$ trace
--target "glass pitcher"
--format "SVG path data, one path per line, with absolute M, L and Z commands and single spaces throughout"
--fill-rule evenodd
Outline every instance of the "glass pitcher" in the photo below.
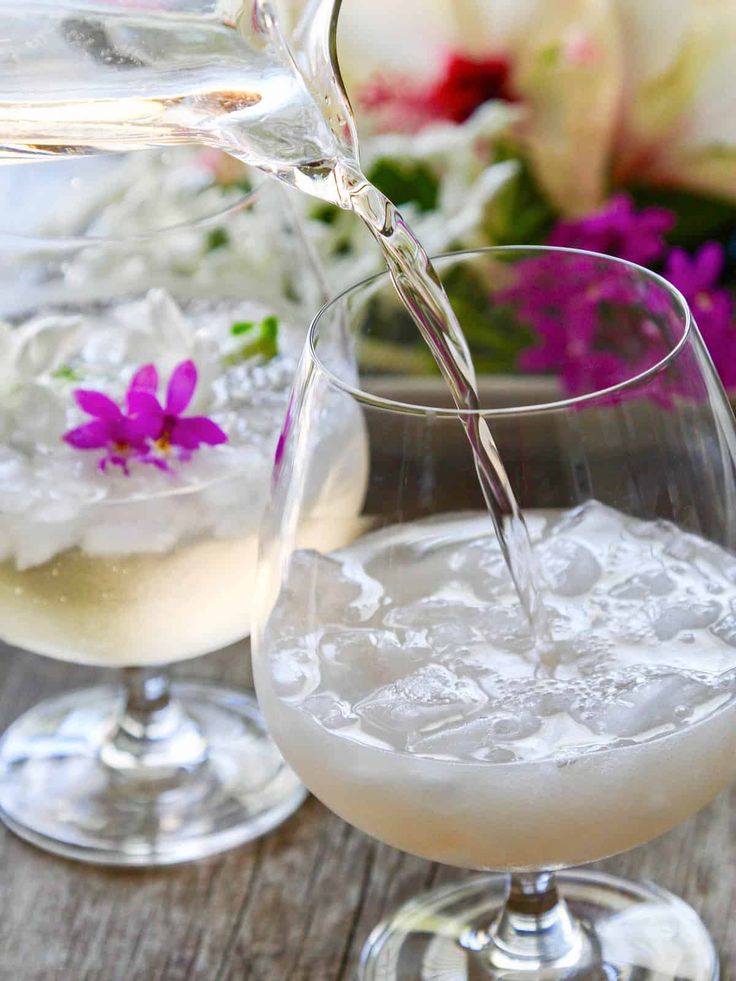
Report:
M 32 0 L 24 5 L 0 1 L 0 158 L 11 160 L 118 151 L 169 144 L 194 142 L 219 148 L 317 196 L 335 197 L 329 186 L 337 156 L 353 153 L 354 137 L 351 116 L 337 66 L 334 39 L 340 0 L 279 0 L 164 0 Z

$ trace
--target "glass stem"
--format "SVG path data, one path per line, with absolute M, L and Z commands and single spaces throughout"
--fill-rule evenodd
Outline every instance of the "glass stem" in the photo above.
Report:
M 512 874 L 510 878 L 506 904 L 485 935 L 485 947 L 493 968 L 499 970 L 529 971 L 530 977 L 537 977 L 539 969 L 546 969 L 545 978 L 592 978 L 605 977 L 600 971 L 600 952 L 597 944 L 585 926 L 572 917 L 565 902 L 559 895 L 554 872 Z
M 145 668 L 123 668 L 124 702 L 115 727 L 102 750 L 102 759 L 108 766 L 124 775 L 143 776 L 147 779 L 160 779 L 174 776 L 182 768 L 192 768 L 202 763 L 206 755 L 205 741 L 194 719 L 188 716 L 179 702 L 172 694 L 168 670 L 158 667 L 153 669 Z

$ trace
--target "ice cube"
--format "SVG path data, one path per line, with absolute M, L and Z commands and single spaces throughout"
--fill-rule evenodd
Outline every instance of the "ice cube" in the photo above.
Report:
M 334 628 L 326 630 L 321 639 L 319 648 L 325 684 L 352 701 L 411 673 L 432 655 L 429 649 L 402 643 L 396 632 L 366 628 L 339 629 Z
M 455 550 L 449 561 L 450 569 L 472 588 L 478 597 L 484 600 L 508 593 L 513 587 L 509 570 L 501 554 L 499 545 L 495 536 L 484 536 Z
M 0 447 L 0 512 L 14 514 L 20 513 L 27 509 L 33 498 L 35 480 L 27 461 L 23 455 L 7 447 Z
M 600 536 L 609 540 L 620 535 L 623 525 L 623 516 L 619 511 L 595 500 L 591 500 L 579 506 L 563 513 L 560 518 L 553 522 L 545 529 L 544 536 L 548 539 L 570 535 L 583 540 L 591 541 Z
M 421 629 L 430 629 L 448 624 L 467 624 L 472 608 L 466 604 L 458 601 L 441 598 L 425 598 L 416 602 L 400 606 L 393 606 L 385 618 L 385 622 L 388 626 Z
M 364 722 L 383 730 L 403 735 L 428 730 L 460 720 L 475 712 L 485 704 L 487 697 L 476 683 L 469 678 L 459 677 L 441 665 L 433 664 L 421 668 L 409 676 L 379 690 L 356 704 L 354 709 Z
M 299 606 L 304 624 L 353 624 L 366 620 L 374 613 L 383 594 L 382 587 L 359 567 L 350 565 L 335 557 L 323 555 L 315 550 L 307 549 L 294 553 L 288 575 L 287 588 L 295 604 Z
M 492 643 L 505 650 L 520 652 L 532 649 L 532 640 L 528 622 L 520 607 L 512 607 L 492 602 L 480 605 L 473 605 L 442 598 L 432 598 L 402 607 L 394 607 L 385 618 L 387 625 L 409 628 L 421 628 L 427 630 L 427 643 L 435 651 L 439 653 L 485 641 Z
M 431 626 L 426 632 L 427 642 L 431 649 L 436 652 L 466 648 L 481 640 L 477 630 L 463 619 L 458 619 Z
M 662 540 L 666 543 L 665 554 L 681 562 L 690 562 L 696 555 L 699 543 L 696 537 L 678 529 L 676 525 L 666 522 L 657 522 L 657 526 L 660 530 Z
M 494 715 L 447 728 L 440 731 L 409 740 L 407 748 L 414 753 L 423 755 L 448 757 L 496 763 L 512 762 L 517 756 L 508 746 L 498 744 L 533 734 L 539 727 L 539 721 L 527 714 L 520 716 L 500 711 Z
M 645 599 L 654 596 L 665 596 L 675 588 L 675 584 L 668 574 L 663 566 L 659 566 L 639 572 L 616 584 L 609 591 L 610 595 L 616 599 L 631 600 Z
M 26 383 L 20 395 L 15 413 L 15 438 L 30 447 L 56 447 L 67 426 L 65 404 L 60 394 L 42 383 Z
M 594 671 L 596 666 L 601 667 L 609 662 L 614 650 L 614 645 L 611 635 L 605 636 L 598 633 L 592 628 L 577 634 L 571 633 L 565 636 L 558 637 L 555 632 L 554 639 L 554 654 L 561 665 L 574 664 L 576 673 L 585 674 Z
M 321 680 L 319 662 L 316 653 L 303 647 L 280 648 L 267 655 L 273 686 L 277 694 L 284 699 L 293 702 L 300 703 L 318 688 Z
M 548 678 L 522 677 L 514 678 L 500 677 L 487 683 L 487 689 L 494 711 L 501 708 L 519 714 L 527 712 L 537 717 L 545 717 L 567 711 L 581 692 L 585 690 L 585 682 L 577 681 L 564 681 Z
M 479 685 L 486 690 L 486 684 L 493 684 L 493 679 L 500 675 L 504 678 L 528 677 L 530 673 L 529 661 L 510 652 L 500 650 L 492 645 L 484 643 L 477 643 L 464 647 L 452 648 L 446 653 L 440 656 L 440 662 L 456 674 L 469 675 L 478 681 Z
M 659 640 L 665 641 L 673 639 L 680 631 L 707 627 L 717 619 L 723 610 L 720 603 L 714 600 L 681 599 L 655 606 L 649 613 L 654 631 Z
M 570 597 L 578 596 L 591 590 L 601 576 L 601 567 L 594 555 L 588 548 L 570 539 L 555 537 L 537 546 L 538 563 L 543 575 L 551 590 L 561 596 Z
M 732 611 L 724 616 L 710 627 L 710 632 L 730 646 L 736 647 L 736 612 Z
M 405 605 L 430 597 L 455 577 L 449 562 L 449 554 L 447 548 L 423 548 L 410 544 L 400 544 L 381 551 L 366 564 L 366 570 L 369 575 L 381 582 L 385 590 L 392 598 L 397 605 Z
M 627 737 L 641 735 L 665 725 L 675 725 L 686 720 L 696 706 L 708 700 L 714 694 L 713 690 L 698 677 L 674 671 L 648 671 L 644 669 L 637 673 L 627 674 L 617 679 L 593 679 L 587 693 L 576 701 L 569 714 L 596 733 Z
M 359 721 L 357 716 L 353 713 L 349 703 L 328 693 L 318 693 L 307 698 L 301 703 L 301 708 L 308 713 L 319 723 L 327 729 L 336 729 L 351 725 Z
M 490 604 L 483 610 L 476 611 L 475 622 L 477 629 L 484 639 L 503 650 L 518 653 L 529 651 L 533 646 L 533 640 L 528 620 L 520 607 L 506 607 Z

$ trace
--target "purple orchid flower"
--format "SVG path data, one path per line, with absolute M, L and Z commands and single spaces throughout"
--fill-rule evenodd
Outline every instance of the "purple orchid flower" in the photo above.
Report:
M 218 425 L 206 416 L 185 417 L 183 413 L 191 402 L 197 383 L 197 368 L 190 359 L 176 366 L 168 384 L 165 405 L 161 405 L 156 395 L 159 383 L 158 372 L 153 364 L 144 365 L 133 375 L 126 394 L 127 414 L 112 399 L 100 392 L 80 389 L 73 394 L 81 410 L 94 417 L 92 421 L 69 431 L 62 438 L 70 445 L 79 450 L 106 449 L 99 463 L 100 469 L 106 470 L 109 465 L 118 466 L 128 475 L 131 460 L 153 465 L 162 470 L 172 471 L 169 461 L 173 453 L 181 461 L 190 459 L 193 452 L 203 445 L 217 445 L 227 442 L 228 437 Z
M 100 469 L 104 471 L 110 465 L 118 466 L 128 475 L 131 458 L 138 458 L 147 450 L 145 435 L 138 422 L 125 415 L 116 403 L 101 392 L 79 389 L 74 392 L 75 402 L 84 412 L 93 417 L 92 421 L 71 430 L 63 435 L 63 440 L 76 449 L 84 450 L 105 449 L 106 451 L 99 462 Z
M 664 326 L 676 328 L 670 321 L 674 313 L 662 288 L 631 275 L 626 266 L 605 264 L 594 256 L 549 254 L 523 260 L 515 266 L 516 281 L 495 296 L 496 302 L 511 306 L 520 320 L 532 327 L 538 339 L 536 345 L 520 354 L 520 366 L 529 371 L 557 374 L 568 394 L 573 396 L 605 389 L 632 378 L 656 364 L 666 353 Z M 656 392 L 653 382 L 648 391 L 664 401 L 668 394 Z
M 674 249 L 669 253 L 664 275 L 682 293 L 689 305 L 724 386 L 728 391 L 736 388 L 736 327 L 734 323 L 734 304 L 730 292 L 717 286 L 725 264 L 725 251 L 718 242 L 706 242 L 692 258 L 683 249 Z
M 191 402 L 197 383 L 197 370 L 193 361 L 187 360 L 177 366 L 171 376 L 167 388 L 165 404 L 162 406 L 156 394 L 159 382 L 157 370 L 154 365 L 148 364 L 138 370 L 131 381 L 127 395 L 127 406 L 131 417 L 142 429 L 148 440 L 148 451 L 142 461 L 164 470 L 170 470 L 168 458 L 173 451 L 179 460 L 186 460 L 202 445 L 218 445 L 227 441 L 228 437 L 218 425 L 206 416 L 185 417 L 183 414 Z
M 622 193 L 615 195 L 599 210 L 580 219 L 558 222 L 548 238 L 547 244 L 560 247 L 567 247 L 608 254 L 643 265 L 648 265 L 661 259 L 666 251 L 665 235 L 675 225 L 675 215 L 670 209 L 649 207 L 637 210 L 629 195 Z

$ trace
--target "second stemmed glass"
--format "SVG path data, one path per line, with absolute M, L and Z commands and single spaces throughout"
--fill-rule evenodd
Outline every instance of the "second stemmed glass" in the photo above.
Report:
M 313 324 L 275 470 L 274 494 L 264 529 L 253 664 L 260 703 L 277 744 L 309 788 L 337 814 L 385 842 L 437 862 L 506 874 L 473 878 L 415 899 L 375 930 L 363 954 L 364 979 L 611 979 L 711 981 L 718 976 L 717 958 L 699 918 L 683 902 L 656 887 L 591 872 L 561 870 L 630 849 L 664 832 L 708 803 L 736 773 L 736 501 L 736 434 L 733 416 L 682 297 L 655 274 L 615 259 L 572 251 L 521 248 L 483 250 L 440 259 L 439 272 L 461 305 L 468 338 L 535 327 L 541 340 L 526 363 L 549 372 L 512 383 L 481 376 L 481 413 L 492 430 L 526 518 L 537 568 L 530 570 L 546 612 L 545 635 L 533 633 L 522 611 L 482 500 L 464 427 L 468 415 L 451 406 L 439 377 L 400 380 L 361 372 L 361 347 L 387 318 L 400 318 L 386 276 L 359 285 L 325 307 Z M 306 509 L 303 489 L 319 470 L 322 421 L 333 413 L 366 420 L 372 465 L 359 538 L 336 552 L 303 547 L 304 531 L 340 518 L 333 508 Z
M 76 237 L 0 234 L 3 284 L 0 331 L 0 634 L 3 640 L 33 652 L 75 663 L 122 669 L 124 685 L 104 685 L 51 698 L 22 715 L 0 740 L 0 814 L 13 830 L 41 847 L 92 863 L 151 866 L 197 859 L 256 837 L 278 824 L 302 802 L 305 791 L 269 739 L 252 694 L 205 683 L 169 681 L 168 665 L 215 651 L 248 636 L 254 587 L 258 525 L 268 489 L 271 464 L 305 330 L 293 290 L 276 283 L 280 268 L 292 283 L 308 276 L 287 227 L 280 234 L 277 184 L 268 184 L 199 220 L 156 227 L 165 203 L 142 194 L 136 227 L 82 228 Z M 323 474 L 306 492 L 313 501 L 343 493 L 357 513 L 363 489 L 362 433 L 336 420 L 324 448 Z M 100 161 L 74 162 L 72 186 L 58 188 L 62 209 L 75 194 L 95 220 Z M 333 527 L 331 545 L 340 544 L 341 529 Z M 46 176 L 35 167 L 30 183 Z M 111 215 L 123 221 L 117 203 Z

